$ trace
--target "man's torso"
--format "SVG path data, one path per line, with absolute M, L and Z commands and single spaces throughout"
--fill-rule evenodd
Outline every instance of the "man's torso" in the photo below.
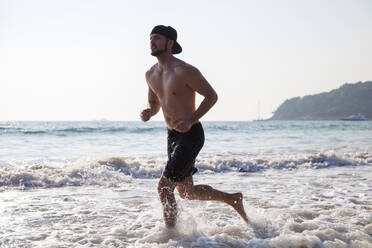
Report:
M 189 118 L 195 110 L 195 91 L 187 85 L 187 69 L 191 66 L 180 60 L 176 60 L 169 68 L 162 70 L 158 68 L 157 64 L 150 69 L 148 73 L 148 84 L 152 91 L 155 93 L 159 100 L 168 128 L 173 129 L 174 127 L 174 122 L 180 119 Z

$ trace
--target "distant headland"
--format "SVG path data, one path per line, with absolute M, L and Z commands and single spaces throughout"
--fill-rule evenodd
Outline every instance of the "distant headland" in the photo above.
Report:
M 372 120 L 372 81 L 368 81 L 364 82 L 359 82 L 351 84 L 346 83 L 337 89 L 327 92 L 313 95 L 309 95 L 302 97 L 294 97 L 283 102 L 273 113 L 274 115 L 268 120 L 338 120 L 352 115 L 361 114 L 368 120 Z

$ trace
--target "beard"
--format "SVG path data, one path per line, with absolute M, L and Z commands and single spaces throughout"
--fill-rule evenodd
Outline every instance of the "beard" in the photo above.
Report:
M 152 52 L 151 53 L 152 56 L 158 56 L 166 52 L 168 50 L 166 49 L 161 49 L 163 50 L 159 50 Z
M 159 50 L 152 52 L 151 53 L 152 56 L 158 56 L 166 52 L 167 50 L 167 45 L 168 39 L 164 47 L 164 49 L 160 50 Z

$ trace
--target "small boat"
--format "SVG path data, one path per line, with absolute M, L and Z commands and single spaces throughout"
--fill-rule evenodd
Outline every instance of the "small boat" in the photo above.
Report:
M 360 114 L 362 113 L 357 113 L 359 114 L 349 116 L 344 118 L 341 118 L 341 120 L 348 121 L 362 121 L 367 120 L 364 115 Z
M 265 119 L 262 119 L 260 116 L 260 103 L 258 100 L 258 118 L 252 121 L 265 121 Z

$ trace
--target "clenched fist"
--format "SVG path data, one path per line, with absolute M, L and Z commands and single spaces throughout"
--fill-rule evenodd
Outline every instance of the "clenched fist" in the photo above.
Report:
M 140 114 L 141 120 L 145 122 L 149 120 L 151 118 L 151 114 L 150 109 L 145 109 L 143 110 L 142 110 Z

